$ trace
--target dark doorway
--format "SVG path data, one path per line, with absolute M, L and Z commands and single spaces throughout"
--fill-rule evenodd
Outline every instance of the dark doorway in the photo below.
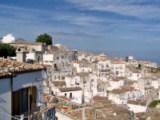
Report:
M 70 93 L 70 99 L 72 99 L 72 93 Z

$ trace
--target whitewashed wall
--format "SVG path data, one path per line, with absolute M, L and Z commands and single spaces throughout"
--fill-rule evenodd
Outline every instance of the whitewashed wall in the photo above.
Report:
M 81 73 L 79 72 L 83 72 L 87 73 L 92 72 L 92 69 L 89 67 L 79 67 L 81 68 L 77 69 L 77 72 Z
M 5 79 L 0 79 L 0 120 L 10 120 L 11 118 L 9 117 L 11 113 L 11 93 L 10 82 L 10 78 L 3 78 Z
M 79 55 L 78 57 L 78 61 L 82 61 L 81 60 L 86 58 L 85 55 Z
M 80 85 L 80 77 L 79 76 L 76 76 L 72 77 L 65 77 L 66 87 L 76 87 L 77 86 L 76 83 L 79 83 Z
M 109 84 L 112 89 L 117 89 L 124 85 L 124 81 L 122 80 L 118 80 L 120 81 L 109 81 Z
M 105 60 L 107 61 L 99 61 L 97 65 L 99 70 L 105 70 L 109 68 L 110 66 L 110 61 L 108 60 L 109 61 Z
M 30 59 L 31 60 L 36 60 L 36 56 L 35 53 L 30 53 L 26 54 L 26 60 Z
M 82 104 L 82 90 L 74 91 L 60 92 L 58 88 L 56 89 L 57 88 L 52 88 L 52 91 L 58 96 L 65 96 L 66 93 L 66 97 L 69 98 L 70 97 L 70 93 L 72 93 L 72 96 L 73 100 L 72 98 L 71 101 L 79 104 Z
M 155 88 L 153 89 L 158 89 L 160 85 L 160 80 L 153 80 L 151 83 L 151 85 Z
M 17 76 L 13 78 L 13 91 L 16 91 L 20 89 L 29 87 L 34 86 L 38 87 L 37 88 L 37 105 L 38 105 L 40 104 L 40 100 L 43 99 L 43 90 L 42 92 L 40 90 L 40 86 L 41 82 L 43 86 L 43 83 L 43 79 L 45 78 L 45 74 L 44 71 L 35 71 L 37 72 L 33 72 L 25 73 L 17 74 Z M 42 91 L 43 89 L 43 87 L 42 85 L 41 87 Z M 37 80 L 39 81 L 36 81 Z
M 131 104 L 126 105 L 130 108 L 129 109 L 135 113 L 146 112 L 147 108 L 146 106 L 137 105 Z
M 127 78 L 131 80 L 135 80 L 136 81 L 142 77 L 141 73 L 130 73 L 130 74 Z
M 118 77 L 124 77 L 125 76 L 126 66 L 125 64 L 111 64 L 111 71 Z M 118 72 L 118 75 L 115 73 Z
M 33 44 L 32 48 L 37 51 L 43 51 L 43 47 L 41 46 L 34 46 Z
M 58 118 L 58 120 L 77 120 L 75 119 L 70 117 L 61 112 L 57 111 L 56 110 L 56 115 Z
M 53 64 L 54 56 L 53 54 L 43 54 L 43 64 L 48 65 L 52 65 Z

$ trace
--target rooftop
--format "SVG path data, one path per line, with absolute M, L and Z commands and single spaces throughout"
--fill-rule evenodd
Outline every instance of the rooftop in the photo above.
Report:
M 92 63 L 88 62 L 88 61 L 83 59 L 83 60 L 76 62 L 82 67 L 91 67 Z
M 128 92 L 136 90 L 135 89 L 131 87 L 123 87 L 120 89 L 115 89 L 111 91 L 111 93 L 116 94 L 122 94 Z
M 112 64 L 125 64 L 126 62 L 124 60 L 116 58 L 112 58 L 110 59 Z
M 66 85 L 66 82 L 64 81 L 53 81 L 52 83 L 55 85 L 53 86 L 62 87 Z
M 130 104 L 139 105 L 146 106 L 147 102 L 146 100 L 142 100 L 138 99 L 136 100 L 128 100 L 129 105 Z
M 146 111 L 148 112 L 138 113 L 136 114 L 136 118 L 137 116 L 138 120 L 143 120 L 141 119 L 146 120 L 147 118 L 151 118 L 148 120 L 159 120 L 160 118 L 160 112 L 156 110 L 152 110 L 154 109 L 150 110 Z
M 127 66 L 127 67 L 131 72 L 136 73 L 140 73 L 141 71 L 140 70 L 136 68 L 131 66 Z
M 13 61 L 8 59 L 0 58 L 0 77 L 4 77 L 11 76 L 12 74 L 25 72 L 34 71 L 40 70 L 44 69 L 44 66 L 39 64 L 31 64 L 20 62 Z
M 130 113 L 126 108 L 112 104 L 109 104 L 104 106 L 98 107 L 87 107 L 83 109 L 85 109 L 85 116 L 86 120 L 106 120 L 107 117 L 107 120 L 128 120 L 132 119 L 130 117 Z M 67 112 L 69 116 L 70 116 L 76 119 L 77 120 L 82 120 L 82 110 L 83 108 L 79 108 L 81 109 L 78 109 Z
M 9 44 L 17 44 L 30 45 L 44 45 L 46 43 L 38 42 L 34 42 L 22 41 L 15 41 Z
M 82 73 L 77 73 L 78 76 L 83 77 L 88 77 L 89 75 L 89 73 L 81 72 Z
M 60 88 L 58 89 L 62 92 L 75 91 L 79 91 L 83 89 L 80 87 L 63 87 L 65 88 Z
M 125 80 L 127 78 L 123 77 L 113 77 L 112 80 L 115 81 Z

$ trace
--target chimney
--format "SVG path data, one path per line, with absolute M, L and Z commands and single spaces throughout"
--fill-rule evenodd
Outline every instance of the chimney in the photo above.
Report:
M 16 52 L 17 63 L 18 62 L 25 62 L 26 60 L 26 54 L 27 52 L 20 49 L 19 48 Z

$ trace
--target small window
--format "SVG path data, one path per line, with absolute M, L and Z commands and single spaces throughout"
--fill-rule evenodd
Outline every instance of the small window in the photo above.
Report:
M 116 71 L 116 75 L 119 75 L 119 73 L 120 72 Z

